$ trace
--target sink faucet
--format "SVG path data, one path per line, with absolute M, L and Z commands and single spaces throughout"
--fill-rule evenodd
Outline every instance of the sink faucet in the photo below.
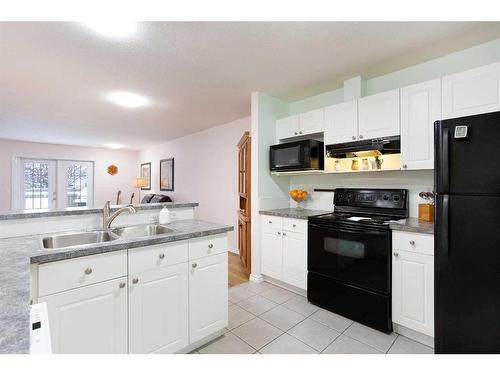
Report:
M 111 224 L 116 217 L 117 217 L 122 213 L 126 211 L 130 213 L 135 213 L 137 212 L 133 205 L 128 205 L 124 207 L 119 208 L 117 211 L 112 214 L 111 215 L 110 208 L 110 201 L 107 201 L 104 206 L 103 211 L 103 230 L 107 230 L 110 229 Z

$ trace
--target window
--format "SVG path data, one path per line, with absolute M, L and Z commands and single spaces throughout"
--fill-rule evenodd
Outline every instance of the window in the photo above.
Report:
M 18 172 L 19 178 L 17 182 L 17 186 L 14 190 L 17 194 L 16 204 L 18 209 L 30 210 L 75 207 L 89 207 L 93 206 L 93 184 L 94 166 L 92 162 L 61 160 L 50 160 L 18 158 L 16 161 L 18 165 Z

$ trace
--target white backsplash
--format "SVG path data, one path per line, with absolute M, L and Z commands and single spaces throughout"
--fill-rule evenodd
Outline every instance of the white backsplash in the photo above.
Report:
M 333 207 L 333 192 L 314 192 L 313 189 L 360 188 L 397 188 L 409 190 L 409 213 L 410 217 L 418 217 L 418 204 L 424 201 L 418 196 L 421 191 L 434 191 L 434 170 L 422 170 L 418 171 L 391 171 L 372 173 L 352 173 L 298 176 L 291 176 L 290 189 L 303 189 L 311 192 L 308 200 L 303 203 L 304 208 L 332 211 Z M 290 207 L 296 207 L 297 203 L 290 199 Z

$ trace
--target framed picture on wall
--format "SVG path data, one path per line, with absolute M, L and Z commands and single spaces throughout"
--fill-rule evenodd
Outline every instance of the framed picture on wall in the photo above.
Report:
M 160 191 L 174 191 L 174 158 L 160 160 Z
M 141 190 L 151 190 L 151 162 L 147 162 L 149 163 L 142 163 L 141 166 L 141 177 L 145 179 L 147 182 L 147 186 L 141 188 Z

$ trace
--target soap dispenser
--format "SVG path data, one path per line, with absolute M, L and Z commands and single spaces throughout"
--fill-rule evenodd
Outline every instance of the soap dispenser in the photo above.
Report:
M 162 224 L 167 224 L 171 223 L 172 219 L 171 220 L 170 210 L 166 207 L 162 209 L 159 214 L 159 223 Z

